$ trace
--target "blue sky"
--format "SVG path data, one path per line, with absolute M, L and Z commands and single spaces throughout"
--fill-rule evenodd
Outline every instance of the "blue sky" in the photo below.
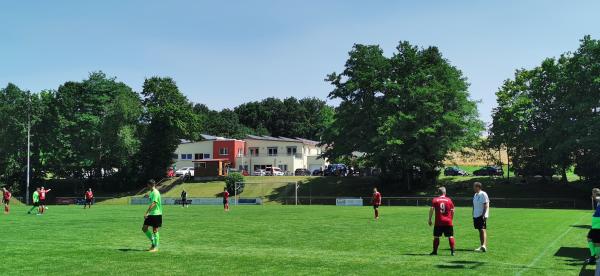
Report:
M 271 96 L 282 97 L 292 96 L 325 98 L 332 87 L 323 80 L 328 73 L 341 71 L 353 43 L 380 44 L 389 56 L 400 39 L 422 46 L 436 45 L 453 64 L 462 70 L 471 84 L 470 91 L 473 99 L 480 100 L 479 108 L 482 118 L 489 123 L 491 110 L 495 105 L 495 92 L 504 79 L 511 77 L 517 68 L 529 68 L 538 64 L 546 57 L 552 57 L 576 49 L 581 38 L 587 33 L 600 40 L 600 1 L 281 1 L 74 1 L 0 1 L 0 87 L 12 82 L 23 88 L 38 92 L 43 89 L 55 89 L 66 80 L 83 80 L 89 72 L 100 70 L 119 79 L 139 91 L 145 78 L 157 75 L 173 77 L 191 101 L 204 103 L 215 109 L 233 107 L 241 103 Z

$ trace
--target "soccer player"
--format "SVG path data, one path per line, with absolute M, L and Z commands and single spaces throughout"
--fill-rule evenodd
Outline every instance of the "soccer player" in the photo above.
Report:
M 379 218 L 379 207 L 381 206 L 382 200 L 382 196 L 380 192 L 377 191 L 379 190 L 375 187 L 373 190 L 374 192 L 372 198 L 372 202 L 374 210 L 375 218 L 377 221 Z
M 182 207 L 187 207 L 187 192 L 184 190 L 182 190 L 181 195 Z
M 600 201 L 600 189 L 594 188 L 592 191 L 592 199 L 595 204 L 595 211 L 592 217 L 592 221 L 591 228 L 587 235 L 588 246 L 590 251 L 590 257 L 586 259 L 586 264 L 596 264 L 597 257 L 600 252 L 600 204 L 597 203 Z
M 151 202 L 144 216 L 145 220 L 143 225 L 142 230 L 151 242 L 151 246 L 148 252 L 157 252 L 160 242 L 159 228 L 162 227 L 162 208 L 161 197 L 160 193 L 156 188 L 156 182 L 153 180 L 149 180 L 147 186 L 150 189 L 149 198 Z M 147 228 L 152 227 L 152 232 Z
M 91 188 L 87 188 L 89 189 L 85 192 L 84 197 L 85 198 L 84 209 L 85 209 L 87 205 L 88 209 L 91 209 L 91 206 L 93 202 L 94 196 Z
M 40 212 L 42 214 L 44 214 L 45 210 L 47 209 L 46 204 L 46 194 L 52 190 L 50 189 L 46 190 L 43 186 L 40 189 L 39 194 Z
M 39 187 L 33 192 L 32 197 L 33 205 L 31 209 L 26 213 L 31 214 L 32 211 L 37 208 L 38 212 L 37 216 L 38 215 L 40 215 L 39 200 L 39 193 L 40 189 Z
M 490 201 L 487 193 L 482 190 L 482 184 L 479 182 L 474 182 L 473 189 L 475 193 L 473 199 L 473 212 L 474 228 L 479 231 L 480 241 L 480 247 L 474 250 L 477 252 L 487 252 L 487 220 L 489 216 L 489 209 Z
M 226 187 L 225 186 L 223 193 L 223 199 L 224 211 L 227 212 L 229 211 L 229 197 L 230 195 Z
M 433 243 L 433 252 L 429 255 L 437 255 L 441 236 L 443 235 L 448 238 L 451 250 L 451 255 L 455 256 L 455 240 L 453 236 L 453 227 L 454 205 L 451 199 L 446 196 L 446 188 L 441 186 L 438 190 L 439 196 L 432 200 L 432 206 L 429 212 L 429 219 L 428 224 L 432 227 L 432 217 L 435 211 L 435 224 L 433 234 L 434 238 Z
M 10 209 L 9 206 L 10 200 L 12 196 L 10 192 L 5 188 L 2 188 L 3 194 L 3 200 L 5 212 L 5 214 L 9 214 Z

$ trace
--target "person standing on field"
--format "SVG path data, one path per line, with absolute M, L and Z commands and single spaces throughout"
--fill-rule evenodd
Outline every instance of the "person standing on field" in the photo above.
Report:
M 46 205 L 46 194 L 52 190 L 50 189 L 47 190 L 42 186 L 39 191 L 39 197 L 40 209 L 40 213 L 43 214 L 47 208 Z
M 229 198 L 230 194 L 225 186 L 223 193 L 223 199 L 224 211 L 227 212 L 229 211 Z
M 40 189 L 39 187 L 33 192 L 32 197 L 32 201 L 33 205 L 31 208 L 31 209 L 26 213 L 31 214 L 32 211 L 37 208 L 38 212 L 38 215 L 40 215 L 39 194 Z
M 382 196 L 380 192 L 379 193 L 377 188 L 374 188 L 373 190 L 374 192 L 372 198 L 372 202 L 374 210 L 374 215 L 376 220 L 380 219 L 379 218 L 379 207 L 381 206 L 382 200 Z
M 90 208 L 91 210 L 91 206 L 93 202 L 94 196 L 91 188 L 87 188 L 89 189 L 85 192 L 85 198 L 84 209 L 85 209 L 87 205 L 89 210 Z
M 150 190 L 149 194 L 150 204 L 147 210 L 144 215 L 145 219 L 143 225 L 142 230 L 151 242 L 151 246 L 148 252 L 157 252 L 160 242 L 159 228 L 162 227 L 162 205 L 160 192 L 156 188 L 156 182 L 153 180 L 149 180 L 147 186 Z M 149 230 L 149 227 L 152 227 L 152 230 Z
M 9 214 L 10 209 L 9 205 L 12 195 L 6 188 L 2 188 L 3 194 L 3 200 L 5 212 L 5 214 Z
M 182 207 L 187 207 L 187 192 L 184 190 L 182 190 L 181 195 Z
M 590 257 L 586 259 L 586 264 L 596 264 L 597 258 L 600 252 L 600 203 L 599 205 L 600 197 L 600 189 L 594 188 L 592 191 L 592 202 L 594 203 L 595 211 L 592 217 L 591 225 L 591 229 L 589 231 L 587 235 L 587 239 L 588 245 L 590 252 Z
M 437 255 L 440 242 L 440 237 L 443 235 L 448 238 L 452 256 L 455 256 L 455 243 L 453 227 L 454 205 L 452 200 L 446 196 L 446 188 L 441 186 L 438 190 L 439 196 L 432 200 L 432 206 L 429 212 L 429 218 L 428 222 L 429 226 L 433 226 L 432 219 L 435 212 L 435 221 L 433 234 L 434 238 L 433 243 L 433 251 L 429 255 Z
M 479 231 L 480 243 L 480 247 L 474 250 L 477 252 L 487 252 L 487 221 L 489 214 L 490 201 L 487 193 L 482 190 L 482 184 L 479 182 L 474 182 L 473 189 L 475 193 L 473 199 L 473 212 L 474 228 Z

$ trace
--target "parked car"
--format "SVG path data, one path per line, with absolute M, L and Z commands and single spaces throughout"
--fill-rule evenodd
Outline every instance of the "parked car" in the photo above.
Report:
M 320 169 L 316 169 L 312 172 L 312 176 L 321 176 L 323 175 L 323 171 Z
M 297 169 L 296 169 L 294 173 L 295 176 L 310 176 L 311 174 L 310 170 L 301 168 Z
M 186 175 L 193 176 L 194 176 L 194 168 L 192 167 L 183 167 L 175 172 L 175 176 L 177 177 Z
M 478 176 L 500 176 L 504 175 L 503 169 L 501 167 L 495 166 L 485 166 L 473 172 L 473 175 Z
M 285 174 L 281 169 L 277 167 L 272 167 L 274 168 L 267 168 L 266 173 L 267 176 L 284 176 Z
M 266 176 L 266 170 L 260 169 L 256 170 L 253 173 L 254 176 Z
M 332 165 L 328 165 L 327 168 L 323 171 L 323 175 L 326 176 L 346 176 L 348 172 L 348 169 L 346 165 L 342 164 L 330 164 Z
M 468 176 L 468 173 L 465 171 L 457 167 L 447 167 L 446 169 L 445 167 L 444 174 L 446 176 Z

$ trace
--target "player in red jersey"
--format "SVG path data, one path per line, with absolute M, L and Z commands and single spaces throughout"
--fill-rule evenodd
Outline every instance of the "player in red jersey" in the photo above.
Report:
M 85 192 L 84 198 L 85 196 L 84 210 L 86 207 L 87 206 L 89 210 L 90 209 L 93 202 L 94 196 L 91 188 L 87 188 L 89 189 Z
M 10 200 L 12 196 L 12 195 L 6 188 L 2 188 L 3 194 L 3 200 L 5 212 L 5 214 L 8 214 L 10 210 L 9 206 Z
M 41 187 L 40 190 L 39 194 L 40 206 L 39 211 L 40 209 L 40 214 L 44 214 L 46 209 L 47 209 L 46 204 L 46 194 L 51 191 L 51 189 L 47 189 L 47 190 L 43 187 Z
M 432 217 L 435 211 L 435 219 L 433 249 L 432 253 L 429 255 L 437 255 L 437 252 L 442 234 L 447 237 L 448 237 L 451 250 L 451 255 L 455 256 L 455 240 L 453 236 L 453 227 L 454 205 L 451 199 L 446 196 L 446 191 L 445 187 L 440 187 L 438 190 L 439 196 L 432 200 L 432 206 L 429 212 L 429 225 L 432 226 Z
M 379 208 L 381 205 L 382 201 L 382 197 L 380 191 L 379 193 L 377 188 L 374 188 L 373 190 L 374 192 L 372 198 L 372 202 L 374 210 L 376 220 L 379 219 Z
M 229 211 L 229 197 L 230 195 L 227 189 L 228 188 L 224 188 L 223 195 L 223 199 L 224 211 L 227 212 Z

